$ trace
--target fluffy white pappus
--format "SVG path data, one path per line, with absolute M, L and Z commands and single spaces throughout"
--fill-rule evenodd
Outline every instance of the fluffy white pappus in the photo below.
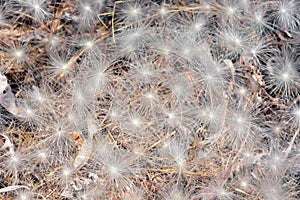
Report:
M 202 12 L 206 14 L 212 14 L 213 12 L 214 6 L 214 2 L 213 2 L 210 0 L 202 0 L 201 2 L 200 0 L 200 4 L 201 8 L 200 6 Z
M 108 184 L 110 184 L 113 186 L 122 190 L 124 190 L 131 185 L 132 185 L 133 180 L 132 179 L 136 175 L 137 171 L 135 168 L 136 159 L 121 150 L 113 148 L 109 149 L 106 154 L 95 155 L 97 156 L 94 158 L 98 161 L 101 166 L 103 166 L 102 170 L 100 173 L 102 172 Z
M 170 187 L 164 189 L 163 194 L 164 192 L 163 199 L 164 200 L 188 200 L 192 199 L 191 196 L 190 192 L 189 191 L 185 191 L 182 189 L 178 187 L 180 186 L 176 185 L 172 187 L 168 186 Z
M 33 164 L 31 165 L 39 164 L 44 169 L 48 169 L 49 165 L 53 165 L 57 163 L 54 163 L 56 159 L 55 156 L 55 154 L 51 153 L 51 149 L 50 152 L 47 146 L 46 148 L 47 145 L 40 143 L 42 144 L 38 144 L 34 146 L 33 146 L 29 152 L 30 162 Z
M 115 12 L 115 18 L 117 22 L 119 21 L 126 22 L 127 24 L 139 22 L 141 20 L 146 16 L 149 10 L 146 6 L 144 0 L 138 0 L 136 1 L 131 1 L 127 2 L 125 1 L 121 1 L 115 4 L 116 7 Z
M 75 141 L 72 137 L 72 133 L 73 133 L 72 127 L 68 124 L 67 124 L 65 119 L 54 119 L 50 124 L 49 122 L 49 127 L 46 131 L 46 136 L 43 140 L 43 142 L 51 153 L 53 155 L 55 155 L 55 159 L 59 160 L 57 161 L 63 161 L 60 159 L 63 159 L 69 157 L 74 149 L 73 149 L 75 145 Z
M 70 184 L 72 181 L 73 178 L 74 180 L 74 175 L 76 171 L 71 167 L 70 167 L 69 163 L 65 163 L 60 169 L 57 173 L 57 178 L 59 178 L 58 180 L 63 186 L 63 188 Z M 66 192 L 65 194 L 64 194 L 64 191 L 62 195 L 66 195 L 66 196 L 71 195 Z
M 237 172 L 236 171 L 235 178 L 231 183 L 233 184 L 234 190 L 244 196 L 245 195 L 247 195 L 247 197 L 252 197 L 252 195 L 258 195 L 255 193 L 257 193 L 254 182 L 253 178 L 250 171 L 246 169 L 242 169 Z M 243 198 L 242 195 L 241 198 Z
M 201 41 L 196 50 L 197 57 L 193 63 L 192 61 L 190 68 L 200 70 L 201 68 L 211 71 L 211 70 L 217 72 L 221 71 L 221 69 L 222 67 L 217 59 L 213 57 L 213 51 L 209 44 L 204 40 L 201 40 Z
M 41 91 L 40 88 L 39 88 L 35 86 L 34 85 L 31 91 L 29 91 L 28 96 L 30 96 L 32 100 L 40 106 L 41 106 L 45 105 L 47 100 L 47 95 L 46 97 L 47 93 L 45 91 Z
M 176 42 L 177 42 L 172 35 L 172 29 L 164 28 L 163 29 L 157 28 L 157 33 L 155 34 L 155 38 L 152 43 L 149 43 L 150 49 L 152 49 L 159 57 L 162 61 L 168 61 L 171 63 L 177 59 L 176 52 Z
M 273 146 L 269 147 L 271 148 L 267 155 L 265 156 L 261 159 L 261 163 L 266 171 L 274 176 L 283 176 L 286 172 L 286 171 L 290 164 L 288 164 L 289 162 L 287 159 L 285 152 L 285 150 L 277 142 L 271 145 Z
M 197 89 L 204 92 L 208 96 L 210 96 L 210 98 L 223 95 L 223 92 L 227 83 L 226 76 L 231 73 L 230 72 L 229 70 L 216 61 L 210 59 L 206 58 L 200 59 L 194 63 L 191 70 L 192 74 L 191 79 L 192 77 L 193 83 Z M 202 53 L 206 56 L 208 54 Z
M 215 9 L 214 14 L 215 14 L 218 16 L 219 16 L 223 23 L 234 24 L 239 23 L 240 20 L 242 20 L 243 14 L 243 12 L 245 12 L 244 8 L 248 9 L 240 3 L 243 3 L 239 0 L 230 0 L 232 1 L 224 0 L 220 0 L 218 3 L 212 5 Z
M 198 105 L 194 104 L 183 103 L 175 100 L 172 106 L 170 107 L 166 106 L 162 106 L 161 109 L 161 113 L 157 119 L 157 127 L 166 128 L 170 129 L 177 128 L 182 131 L 193 130 L 196 126 L 200 125 L 198 124 L 197 111 L 199 110 Z
M 300 2 L 296 0 L 277 0 L 269 3 L 269 7 L 272 12 L 271 13 L 270 17 L 275 23 L 273 24 L 277 25 L 280 30 L 290 31 L 291 30 L 296 30 L 299 25 L 300 21 Z
M 92 146 L 93 146 L 93 151 L 92 158 L 97 160 L 98 162 L 98 159 L 104 157 L 108 155 L 110 151 L 114 148 L 113 143 L 112 145 L 108 138 L 104 136 L 99 134 L 100 135 L 96 135 L 94 138 Z
M 230 200 L 234 199 L 238 197 L 233 190 L 229 190 L 231 189 L 225 186 L 227 185 L 221 185 L 214 181 L 212 181 L 205 187 L 201 187 L 201 190 L 196 194 L 195 194 L 194 198 L 209 199 L 226 200 Z
M 82 130 L 84 126 L 85 128 L 86 126 L 86 118 L 83 119 L 82 116 L 80 116 L 74 108 L 71 105 L 62 109 L 65 122 L 67 124 L 74 130 Z M 61 109 L 60 112 L 61 114 Z M 61 104 L 60 106 L 62 106 Z
M 269 59 L 266 68 L 266 75 L 264 79 L 265 81 L 267 91 L 272 95 L 281 98 L 285 98 L 292 99 L 299 95 L 300 89 L 300 80 L 299 65 L 300 61 L 294 50 L 287 49 L 283 49 L 283 51 Z
M 28 190 L 20 189 L 22 190 L 17 190 L 15 195 L 14 198 L 14 199 L 19 200 L 29 200 L 33 199 L 38 198 L 38 194 L 37 196 L 34 192 Z
M 251 107 L 247 106 L 249 107 L 244 108 L 245 105 L 241 105 L 237 107 L 235 106 L 232 108 L 228 108 L 231 109 L 227 111 L 225 122 L 226 131 L 225 132 L 227 140 L 235 149 L 240 147 L 241 145 L 246 144 L 252 145 L 253 144 L 258 141 L 259 141 L 259 137 L 258 137 L 261 130 L 259 124 L 258 117 L 259 111 L 255 108 L 255 104 Z
M 116 46 L 114 47 L 117 54 L 117 56 L 126 56 L 131 59 L 137 59 L 135 58 L 139 56 L 138 52 L 144 52 L 145 48 L 146 50 L 152 42 L 153 34 L 156 31 L 152 31 L 150 30 L 154 28 L 149 28 L 147 24 L 140 24 L 136 25 L 133 25 L 119 33 L 115 34 L 115 36 Z
M 106 198 L 105 187 L 107 185 L 103 185 L 106 184 L 102 182 L 100 183 L 94 184 L 90 184 L 81 190 L 77 191 L 74 196 L 75 196 L 82 200 L 91 200 L 104 199 Z
M 174 137 L 167 138 L 167 139 L 161 142 L 157 152 L 158 156 L 160 159 L 156 161 L 154 161 L 158 168 L 162 169 L 164 168 L 168 169 L 172 169 L 172 171 L 177 172 L 173 175 L 180 177 L 182 174 L 186 169 L 186 163 L 188 159 L 188 151 L 189 145 L 188 140 L 184 138 L 179 136 L 179 134 L 177 137 L 178 132 L 174 131 Z
M 27 44 L 28 43 L 24 43 L 22 44 L 13 44 L 10 46 L 6 47 L 1 45 L 1 47 L 0 48 L 6 53 L 9 58 L 11 58 L 11 62 L 13 63 L 20 64 L 29 63 L 31 62 L 30 58 L 29 51 Z
M 268 20 L 267 13 L 268 10 L 265 8 L 263 4 L 259 4 L 252 7 L 252 8 L 248 10 L 245 18 L 244 19 L 244 23 L 247 24 L 254 29 L 255 33 L 262 35 L 264 33 L 265 33 L 271 29 L 271 30 L 273 29 L 272 26 Z
M 111 99 L 112 99 L 109 105 L 109 108 L 107 112 L 107 117 L 110 122 L 112 122 L 111 126 L 120 126 L 120 125 L 124 119 L 123 116 L 129 113 L 130 111 L 130 105 L 129 107 L 130 102 L 129 95 L 124 96 L 119 94 L 119 91 L 115 91 L 112 95 Z
M 299 103 L 297 103 L 293 105 L 290 109 L 287 116 L 288 116 L 288 117 L 287 121 L 291 123 L 292 123 L 292 125 L 296 128 L 300 127 L 300 107 Z
M 267 61 L 271 58 L 273 53 L 277 51 L 277 50 L 272 47 L 270 41 L 269 42 L 266 38 L 260 37 L 262 38 L 253 38 L 249 44 L 246 48 L 243 54 L 244 54 L 249 61 L 254 63 L 257 64 L 262 67 L 263 63 L 267 63 Z
M 158 23 L 162 24 L 160 25 L 164 25 L 168 26 L 170 18 L 172 18 L 174 11 L 172 10 L 171 5 L 167 4 L 164 0 L 163 2 L 155 4 L 154 2 L 152 6 L 151 7 L 151 12 L 152 16 L 154 16 L 158 18 Z
M 235 58 L 245 52 L 245 50 L 251 43 L 252 31 L 248 29 L 250 28 L 245 27 L 241 28 L 234 27 L 233 25 L 228 25 L 224 26 L 221 26 L 217 34 L 218 45 L 220 49 L 225 49 L 226 51 L 226 55 L 224 55 L 228 58 Z
M 268 137 L 274 140 L 277 140 L 281 138 L 287 139 L 288 134 L 286 133 L 289 131 L 288 128 L 288 121 L 281 120 L 283 121 L 266 121 L 265 124 L 264 130 L 263 130 L 267 137 Z M 300 113 L 299 111 L 299 115 L 300 117 Z
M 46 72 L 45 73 L 50 75 L 53 79 L 58 78 L 60 79 L 69 75 L 73 72 L 73 68 L 72 63 L 71 56 L 69 55 L 70 51 L 66 51 L 69 52 L 64 55 L 60 55 L 57 51 L 53 51 L 49 53 L 50 59 L 50 65 L 46 68 Z
M 50 118 L 51 113 L 53 114 L 57 111 L 54 106 L 57 102 L 53 99 L 58 98 L 51 90 L 51 88 L 46 85 L 42 84 L 41 87 L 34 86 L 29 90 L 27 92 L 26 90 L 24 95 L 32 105 L 33 106 L 37 108 L 39 113 L 46 118 L 47 114 Z
M 169 127 L 170 129 L 173 128 L 177 127 L 181 127 L 181 114 L 179 110 L 179 112 L 177 111 L 176 113 L 176 109 L 163 108 L 164 112 L 164 114 L 162 118 L 163 119 L 163 123 L 160 122 L 159 125 L 163 127 Z
M 121 194 L 122 195 L 122 199 L 127 200 L 144 200 L 145 198 L 145 192 L 141 187 L 137 186 L 134 186 L 134 185 L 129 188 L 128 188 L 126 192 Z
M 195 40 L 197 38 L 191 37 L 187 37 L 185 33 L 183 32 L 179 32 L 179 34 L 175 37 L 176 39 L 174 51 L 175 54 L 183 59 L 187 62 L 191 62 L 196 59 L 199 55 L 198 54 L 198 48 L 201 46 L 200 43 Z
M 97 16 L 103 5 L 100 4 L 96 1 L 89 0 L 79 1 L 80 0 L 76 1 L 76 14 L 79 18 L 79 27 L 84 30 L 85 29 L 90 29 L 94 28 L 98 21 L 98 17 Z
M 152 58 L 152 57 L 148 58 L 144 58 L 146 59 L 141 58 L 137 60 L 131 65 L 132 67 L 129 73 L 128 74 L 128 78 L 137 85 L 153 84 L 157 83 L 161 74 L 160 64 L 158 63 L 153 63 Z
M 173 16 L 172 24 L 170 28 L 176 29 L 187 35 L 189 37 L 191 37 L 199 39 L 199 38 L 203 39 L 203 38 L 207 32 L 207 21 L 206 17 L 203 16 L 203 13 L 200 13 L 196 11 L 193 11 L 189 12 L 177 13 L 177 15 Z
M 25 8 L 25 12 L 33 17 L 38 21 L 40 22 L 45 20 L 47 18 L 51 16 L 51 14 L 49 11 L 49 7 L 46 0 L 16 0 L 17 3 Z
M 29 124 L 31 126 L 36 126 L 40 128 L 42 128 L 46 126 L 47 122 L 47 117 L 42 109 L 30 99 L 27 97 L 25 97 L 18 101 L 17 102 L 19 112 L 15 115 L 20 118 L 20 120 L 24 122 Z
M 240 0 L 242 1 L 238 1 L 238 3 L 241 9 L 242 8 L 244 10 L 250 10 L 257 5 L 256 4 L 256 3 L 251 0 Z
M 159 88 L 157 87 L 149 86 L 151 87 L 148 87 L 144 90 L 140 92 L 139 100 L 141 105 L 139 106 L 141 107 L 140 109 L 144 110 L 145 114 L 145 115 L 149 116 L 150 119 L 156 119 L 159 115 L 161 112 L 161 98 L 158 93 Z
M 126 111 L 125 111 L 121 108 L 117 107 L 122 104 L 115 105 L 117 104 L 113 104 L 110 108 L 107 115 L 109 120 L 111 121 L 111 124 L 110 125 L 116 128 L 117 127 L 119 127 L 122 123 L 122 117 Z
M 177 169 L 179 174 L 184 173 L 183 171 L 187 169 L 189 167 L 187 162 L 189 158 L 188 153 L 188 152 L 190 145 L 189 141 L 186 139 L 185 139 L 178 137 L 176 139 L 176 137 L 164 144 L 168 144 L 168 157 L 173 161 L 172 165 L 174 165 Z
M 74 84 L 72 88 L 69 92 L 70 97 L 69 101 L 71 108 L 73 108 L 76 113 L 80 119 L 84 120 L 85 119 L 95 111 L 95 104 L 96 94 L 94 90 L 90 88 L 91 86 L 84 80 L 82 81 L 80 80 Z
M 203 103 L 197 111 L 196 115 L 199 122 L 200 127 L 199 130 L 208 130 L 205 134 L 205 139 L 204 144 L 213 144 L 218 141 L 220 137 L 224 134 L 225 126 L 225 122 L 228 110 L 226 101 L 224 101 L 223 96 L 212 96 L 208 95 L 208 96 L 203 98 Z
M 172 73 L 169 75 L 170 77 L 169 81 L 166 84 L 167 87 L 171 90 L 173 99 L 176 100 L 180 101 L 186 99 L 194 98 L 196 95 L 193 83 L 191 79 L 192 77 L 191 73 L 185 72 L 181 72 L 183 73 L 179 73 L 176 75 L 172 75 Z
M 203 104 L 200 108 L 197 116 L 199 117 L 199 122 L 204 126 L 213 127 L 217 127 L 221 128 L 220 126 L 225 116 L 226 110 L 224 103 L 220 102 L 216 102 L 215 104 Z
M 131 136 L 138 138 L 147 138 L 152 136 L 152 135 L 149 129 L 151 126 L 153 122 L 150 119 L 148 115 L 147 117 L 144 111 L 145 110 L 140 110 L 138 108 L 134 109 L 131 109 L 129 110 L 123 114 L 120 126 L 121 129 L 126 130 L 126 133 Z
M 284 180 L 282 176 L 275 176 L 271 173 L 265 172 L 261 172 L 259 177 L 260 178 L 255 181 L 256 182 L 256 186 L 259 190 L 259 196 L 264 199 L 269 200 L 277 200 L 288 199 L 295 200 L 297 199 L 294 195 L 295 192 L 293 190 L 296 188 L 290 188 L 287 180 Z
M 129 115 L 129 121 L 130 125 L 134 126 L 131 128 L 134 129 L 138 129 L 143 128 L 143 127 L 145 123 L 143 118 L 143 114 L 138 112 L 131 112 Z
M 233 63 L 229 60 L 225 59 L 221 61 L 212 58 L 212 55 L 206 51 L 202 51 L 202 55 L 193 65 L 192 69 L 194 76 L 194 81 L 197 86 L 197 88 L 212 99 L 211 101 L 212 103 L 214 98 L 219 98 L 224 99 L 225 91 L 228 87 L 229 84 L 232 77 L 232 70 L 235 69 L 233 65 L 227 63 Z
M 78 33 L 75 37 L 71 38 L 70 37 L 68 41 L 67 42 L 71 45 L 69 46 L 75 49 L 79 49 L 79 52 L 73 52 L 74 57 L 76 57 L 76 55 L 83 55 L 84 59 L 86 57 L 91 58 L 95 58 L 103 54 L 101 50 L 102 47 L 98 41 L 98 35 L 91 33 L 87 36 L 80 32 L 78 32 Z
M 46 47 L 49 52 L 53 51 L 55 49 L 60 48 L 58 47 L 67 45 L 64 43 L 66 42 L 61 36 L 57 35 L 48 35 L 50 36 L 46 36 L 45 39 L 46 44 L 45 45 Z M 50 55 L 52 54 L 50 53 L 49 53 Z
M 111 64 L 107 58 L 103 56 L 99 56 L 96 58 L 91 58 L 84 62 L 85 63 L 83 64 L 87 66 L 87 74 L 88 72 L 87 79 L 87 84 L 91 90 L 91 93 L 93 93 L 97 94 L 99 92 L 103 92 L 110 88 L 109 87 L 110 83 L 114 77 L 113 77 L 112 73 L 107 69 L 111 66 Z
M 208 148 L 206 149 L 200 149 L 197 153 L 195 158 L 196 160 L 196 162 L 205 162 L 207 161 L 216 159 L 217 155 L 210 149 Z
M 28 162 L 29 157 L 23 152 L 22 153 L 21 149 L 18 149 L 14 151 L 8 151 L 2 155 L 1 162 L 1 164 L 0 165 L 7 177 L 13 177 L 11 178 L 15 181 L 18 181 L 18 178 L 19 174 L 24 173 L 24 170 Z

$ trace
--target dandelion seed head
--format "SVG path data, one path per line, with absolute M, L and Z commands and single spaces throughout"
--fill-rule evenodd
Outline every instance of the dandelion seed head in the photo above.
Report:
M 183 51 L 184 56 L 185 55 L 189 55 L 191 51 L 191 49 L 189 48 L 184 48 Z
M 63 134 L 64 133 L 60 130 L 59 130 L 57 131 L 56 132 L 56 136 L 61 137 Z
M 275 127 L 274 127 L 273 131 L 275 131 L 273 132 L 277 134 L 280 133 L 281 129 L 281 128 L 277 126 Z
M 240 185 L 244 188 L 247 188 L 248 187 L 248 183 L 246 181 L 242 181 Z
M 11 158 L 11 161 L 14 163 L 18 163 L 19 161 L 19 157 L 17 155 L 13 155 Z
M 33 110 L 29 108 L 26 108 L 25 110 L 26 114 L 30 115 L 29 116 L 33 114 Z
M 30 191 L 22 190 L 20 191 L 18 191 L 18 193 L 16 197 L 17 200 L 29 200 L 34 199 L 32 193 Z
M 192 27 L 192 29 L 194 32 L 198 32 L 201 31 L 203 24 L 199 22 L 198 23 L 194 23 Z
M 168 118 L 170 119 L 174 119 L 175 118 L 175 114 L 173 113 L 168 113 Z
M 178 167 L 180 168 L 184 167 L 185 163 L 184 160 L 178 160 L 177 163 Z
M 247 92 L 248 91 L 244 88 L 241 88 L 239 91 L 239 92 L 241 95 L 245 95 Z
M 239 118 L 238 116 L 237 121 L 239 124 L 243 124 L 243 120 L 240 116 Z
M 38 4 L 34 4 L 34 6 L 33 6 L 35 10 L 37 10 L 41 9 L 40 5 Z
M 150 92 L 148 93 L 146 93 L 145 97 L 150 100 L 154 100 L 155 99 L 154 95 Z
M 65 168 L 64 170 L 63 168 L 62 175 L 65 177 L 69 177 L 71 174 L 71 170 L 67 168 Z
M 255 20 L 256 18 L 256 22 L 261 23 L 263 22 L 263 19 L 261 15 L 256 15 Z
M 69 68 L 69 65 L 68 64 L 64 64 L 60 67 L 64 70 L 65 70 Z
M 137 18 L 140 14 L 140 9 L 135 7 L 134 7 L 130 9 L 128 13 L 131 18 Z
M 113 166 L 109 167 L 109 169 L 110 173 L 114 175 L 118 174 L 118 170 L 119 171 L 116 167 Z
M 286 72 L 282 74 L 282 80 L 284 81 L 288 81 L 289 79 L 289 74 Z
M 91 41 L 88 41 L 84 44 L 86 48 L 92 48 L 94 45 L 95 44 Z
M 214 113 L 210 113 L 208 116 L 210 120 L 211 118 L 211 120 L 215 118 L 215 117 Z
M 207 76 L 206 74 L 206 80 L 212 80 L 213 79 L 212 75 L 208 74 Z
M 86 5 L 83 7 L 86 12 L 92 12 L 91 7 L 88 5 Z
M 38 157 L 39 157 L 43 160 L 44 160 L 48 157 L 47 156 L 45 152 L 40 152 L 38 153 Z
M 20 49 L 18 49 L 14 51 L 14 56 L 17 58 L 22 58 L 20 57 L 24 56 L 24 51 Z
M 300 108 L 296 108 L 298 109 L 295 109 L 294 113 L 296 116 L 296 117 L 300 119 Z
M 241 46 L 241 40 L 239 38 L 235 37 L 236 38 L 233 38 L 234 43 L 239 46 L 240 44 Z
M 279 9 L 281 10 L 279 10 L 281 14 L 286 14 L 287 10 L 283 7 L 281 8 Z
M 167 11 L 165 7 L 161 7 L 161 10 L 160 8 L 159 12 L 161 16 L 165 16 L 167 13 Z
M 233 15 L 236 11 L 236 9 L 232 7 L 228 7 L 227 10 L 229 15 Z
M 257 50 L 254 48 L 252 48 L 251 51 L 252 54 L 255 55 L 257 54 Z
M 140 127 L 141 125 L 141 120 L 137 118 L 133 118 L 132 120 L 132 124 L 137 127 Z

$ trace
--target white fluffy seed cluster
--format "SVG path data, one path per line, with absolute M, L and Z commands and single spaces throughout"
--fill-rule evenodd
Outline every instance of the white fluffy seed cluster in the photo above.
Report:
M 150 1 L 142 0 L 130 1 L 81 0 L 65 1 L 27 0 L 13 0 L 0 2 L 0 102 L 1 106 L 0 137 L 0 198 L 21 199 L 196 199 L 299 199 L 300 160 L 300 3 L 296 0 L 282 0 Z

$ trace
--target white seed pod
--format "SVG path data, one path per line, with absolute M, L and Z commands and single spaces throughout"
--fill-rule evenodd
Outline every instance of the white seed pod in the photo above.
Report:
M 14 95 L 11 90 L 11 88 L 7 81 L 7 78 L 3 75 L 0 72 L 0 104 L 11 113 L 15 115 L 18 115 L 19 112 L 16 106 L 16 100 Z
M 75 169 L 77 169 L 84 165 L 88 160 L 89 159 L 93 149 L 93 143 L 88 140 L 86 140 L 81 147 L 79 152 L 74 161 L 74 165 L 73 163 Z
M 8 192 L 13 191 L 15 190 L 24 188 L 25 189 L 29 190 L 31 189 L 26 186 L 22 185 L 13 185 L 11 186 L 10 186 L 3 188 L 0 189 L 0 193 Z

